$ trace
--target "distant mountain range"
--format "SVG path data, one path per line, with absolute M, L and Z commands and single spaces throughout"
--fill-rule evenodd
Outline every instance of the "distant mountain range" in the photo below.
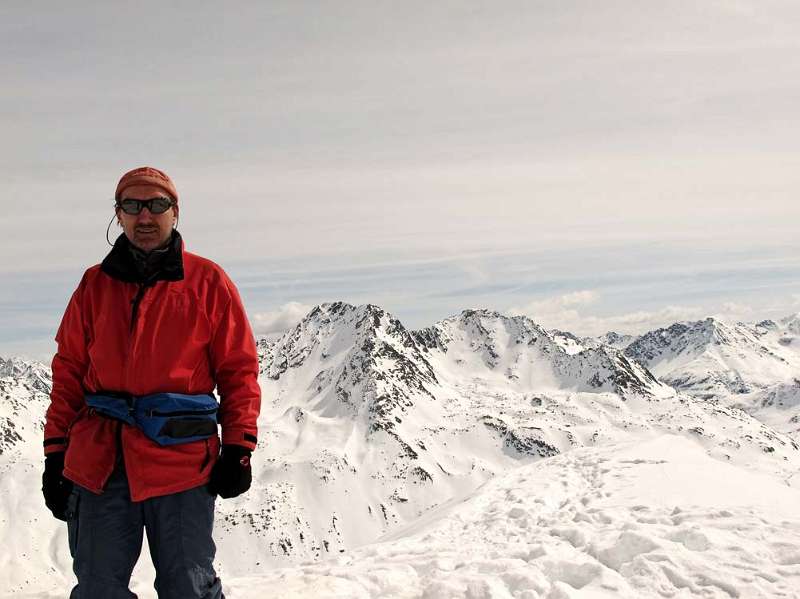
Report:
M 728 324 L 713 318 L 695 322 L 681 323 L 646 333 L 625 346 L 625 354 L 643 364 L 663 381 L 678 389 L 686 391 L 705 399 L 715 399 L 762 390 L 800 375 L 800 315 L 777 321 L 766 320 L 754 325 L 740 323 Z
M 422 330 L 410 330 L 379 306 L 337 302 L 318 305 L 285 334 L 258 339 L 263 399 L 253 490 L 241 498 L 219 502 L 218 545 L 232 572 L 242 576 L 260 567 L 328 555 L 374 541 L 432 510 L 468 496 L 489 479 L 514 467 L 581 447 L 594 447 L 665 432 L 683 435 L 702 444 L 711 456 L 788 475 L 800 468 L 800 451 L 795 439 L 800 391 L 800 315 L 751 325 L 724 323 L 715 319 L 676 324 L 635 337 L 610 333 L 598 338 L 582 338 L 568 332 L 548 331 L 524 316 L 511 317 L 487 310 L 467 310 Z M 0 361 L 0 501 L 6 536 L 16 535 L 28 555 L 40 556 L 11 576 L 20 589 L 42 569 L 63 567 L 49 552 L 53 528 L 34 524 L 48 517 L 38 500 L 21 508 L 14 489 L 39 487 L 42 421 L 51 381 L 48 367 L 14 358 Z
M 739 407 L 780 431 L 797 435 L 800 428 L 800 315 L 794 315 L 777 321 L 765 320 L 756 324 L 728 323 L 712 318 L 695 322 L 679 323 L 647 333 L 633 340 L 624 347 L 625 354 L 644 365 L 662 381 L 680 391 L 701 399 L 712 400 L 721 404 Z
M 588 348 L 608 346 L 622 350 L 626 357 L 644 366 L 660 381 L 687 395 L 742 409 L 783 432 L 794 434 L 800 433 L 800 313 L 776 321 L 764 320 L 757 323 L 730 323 L 711 317 L 697 321 L 677 323 L 636 336 L 610 332 L 598 337 L 578 337 L 568 332 L 552 331 L 553 337 L 569 352 L 579 352 Z

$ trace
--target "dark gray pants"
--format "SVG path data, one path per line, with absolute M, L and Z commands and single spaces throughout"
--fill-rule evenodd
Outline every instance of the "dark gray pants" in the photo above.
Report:
M 131 502 L 125 468 L 119 463 L 102 494 L 98 495 L 76 485 L 70 500 L 68 526 L 70 552 L 73 558 L 73 568 L 78 580 L 69 599 L 136 599 L 128 587 L 132 572 L 141 552 L 144 530 L 147 535 L 151 557 L 156 570 L 155 588 L 160 599 L 224 599 L 213 565 L 216 548 L 212 538 L 215 499 L 204 486 L 177 493 L 136 502 Z

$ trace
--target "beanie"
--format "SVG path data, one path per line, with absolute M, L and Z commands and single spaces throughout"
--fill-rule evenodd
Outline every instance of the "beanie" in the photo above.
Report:
M 158 187 L 165 191 L 177 204 L 178 200 L 178 194 L 175 186 L 171 179 L 162 171 L 152 167 L 144 166 L 132 170 L 124 174 L 118 183 L 115 194 L 115 199 L 118 200 L 125 189 L 131 186 L 138 185 L 150 185 Z

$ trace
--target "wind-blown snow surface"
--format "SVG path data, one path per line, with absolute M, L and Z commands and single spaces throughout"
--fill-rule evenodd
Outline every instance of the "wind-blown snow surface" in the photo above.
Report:
M 568 333 L 549 333 L 525 317 L 509 318 L 486 310 L 468 310 L 420 331 L 410 331 L 381 308 L 334 303 L 320 305 L 283 336 L 259 341 L 264 398 L 252 490 L 242 498 L 217 502 L 218 567 L 229 596 L 504 597 L 618 596 L 726 596 L 725 583 L 743 596 L 791 596 L 800 586 L 789 574 L 799 539 L 790 511 L 777 508 L 795 500 L 792 478 L 800 468 L 800 451 L 795 441 L 723 402 L 713 403 L 675 391 L 618 348 L 585 343 Z M 49 517 L 40 500 L 41 426 L 50 378 L 46 368 L 13 360 L 0 364 L 0 439 L 8 439 L 0 452 L 3 591 L 15 596 L 62 597 L 72 581 L 63 526 Z M 691 559 L 670 535 L 682 535 L 677 508 L 688 514 L 696 507 L 710 548 Z M 145 556 L 138 567 L 131 587 L 142 597 L 151 597 L 152 568 Z M 731 574 L 749 553 L 768 582 L 747 583 Z M 639 551 L 645 561 L 621 558 L 648 543 L 627 534 L 635 526 L 658 547 Z M 714 531 L 738 527 L 753 539 L 739 542 Z M 761 538 L 748 526 L 762 520 L 777 530 Z M 658 550 L 667 555 L 662 569 L 641 575 L 658 560 Z M 779 571 L 766 565 L 775 553 L 785 563 Z M 581 533 L 550 534 L 563 526 Z M 766 503 L 749 492 L 763 489 Z M 659 511 L 660 496 L 673 502 Z M 530 544 L 523 560 L 517 546 Z M 733 515 L 715 518 L 722 509 Z

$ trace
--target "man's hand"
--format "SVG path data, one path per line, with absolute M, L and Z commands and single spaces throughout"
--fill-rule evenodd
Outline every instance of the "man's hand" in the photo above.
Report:
M 68 499 L 73 489 L 73 483 L 63 476 L 64 460 L 65 452 L 55 452 L 47 455 L 45 459 L 45 468 L 42 478 L 42 490 L 46 505 L 57 519 L 65 521 L 67 520 L 66 512 Z
M 212 469 L 210 482 L 208 487 L 210 492 L 224 498 L 231 498 L 242 494 L 250 488 L 252 477 L 250 462 L 251 451 L 241 446 L 235 445 L 223 445 L 220 457 Z

